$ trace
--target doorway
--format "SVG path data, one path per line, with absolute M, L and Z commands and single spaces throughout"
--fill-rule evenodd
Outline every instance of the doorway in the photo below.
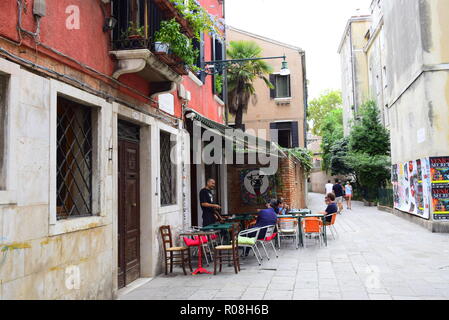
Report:
M 139 151 L 139 135 L 140 127 L 124 121 L 119 120 L 118 123 L 118 289 L 122 288 L 140 277 L 141 264 L 140 261 L 140 183 L 139 174 L 140 170 Z

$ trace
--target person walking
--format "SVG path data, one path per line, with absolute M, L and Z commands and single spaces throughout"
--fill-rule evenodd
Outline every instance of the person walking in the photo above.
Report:
M 326 195 L 333 192 L 333 186 L 335 186 L 331 183 L 331 179 L 330 181 L 329 179 L 327 184 L 325 184 L 325 193 Z
M 344 191 L 342 186 L 340 180 L 336 179 L 336 183 L 333 187 L 333 192 L 335 195 L 337 204 L 339 209 L 338 213 L 341 214 L 343 210 L 343 201 Z
M 352 200 L 353 189 L 351 184 L 348 180 L 345 186 L 345 193 L 347 205 L 347 209 L 352 210 L 352 204 L 351 200 Z
M 214 204 L 214 202 L 212 190 L 215 189 L 215 179 L 208 179 L 207 182 L 206 187 L 201 190 L 199 194 L 200 202 L 202 210 L 203 227 L 215 223 L 216 219 L 214 213 L 214 209 L 222 209 L 218 204 Z

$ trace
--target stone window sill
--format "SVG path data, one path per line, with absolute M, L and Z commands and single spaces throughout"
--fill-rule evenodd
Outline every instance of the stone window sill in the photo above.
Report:
M 91 229 L 107 225 L 106 217 L 101 216 L 93 216 L 91 217 L 73 218 L 65 220 L 60 220 L 55 223 L 49 226 L 49 232 L 50 236 L 52 236 L 84 230 Z

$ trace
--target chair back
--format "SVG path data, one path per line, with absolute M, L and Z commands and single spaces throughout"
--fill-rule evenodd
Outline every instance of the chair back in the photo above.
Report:
M 321 232 L 321 221 L 317 219 L 305 219 L 303 220 L 304 228 L 304 232 L 307 233 L 317 233 Z
M 278 221 L 279 228 L 279 232 L 281 232 L 287 230 L 292 230 L 296 229 L 298 220 L 295 218 L 279 218 Z
M 232 228 L 231 231 L 231 241 L 232 249 L 234 250 L 238 250 L 238 244 L 239 228 L 239 224 L 234 223 Z
M 332 221 L 331 219 L 330 225 L 334 225 L 336 221 L 337 215 L 337 213 L 334 213 L 332 216 Z
M 274 233 L 275 229 L 276 226 L 274 225 L 270 225 L 272 226 L 267 226 L 266 228 L 267 230 L 265 235 L 265 239 L 268 238 L 272 237 Z
M 159 228 L 162 240 L 162 242 L 164 250 L 165 252 L 168 248 L 173 247 L 171 229 L 169 225 L 165 225 L 167 226 L 162 226 Z

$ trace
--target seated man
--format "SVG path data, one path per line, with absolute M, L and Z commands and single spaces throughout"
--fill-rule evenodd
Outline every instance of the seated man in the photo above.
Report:
M 331 193 L 329 193 L 325 198 L 325 202 L 327 206 L 326 210 L 324 212 L 320 212 L 320 214 L 322 214 L 326 215 L 326 223 L 330 223 L 332 220 L 332 214 L 338 213 L 338 207 L 335 201 L 336 199 L 335 194 Z
M 277 215 L 275 210 L 278 206 L 278 202 L 276 199 L 272 199 L 267 205 L 267 209 L 264 209 L 260 211 L 256 221 L 256 224 L 249 229 L 254 229 L 261 228 L 273 225 L 276 225 L 277 221 Z M 265 238 L 266 230 L 266 229 L 259 232 L 259 234 L 258 239 L 261 240 Z M 245 256 L 246 255 L 248 255 L 250 249 L 246 248 Z M 247 235 L 250 237 L 254 237 L 256 233 L 254 233 Z
M 277 200 L 278 204 L 278 209 L 277 214 L 280 215 L 287 215 L 288 213 L 289 207 L 287 203 L 285 202 L 283 198 L 280 198 Z

